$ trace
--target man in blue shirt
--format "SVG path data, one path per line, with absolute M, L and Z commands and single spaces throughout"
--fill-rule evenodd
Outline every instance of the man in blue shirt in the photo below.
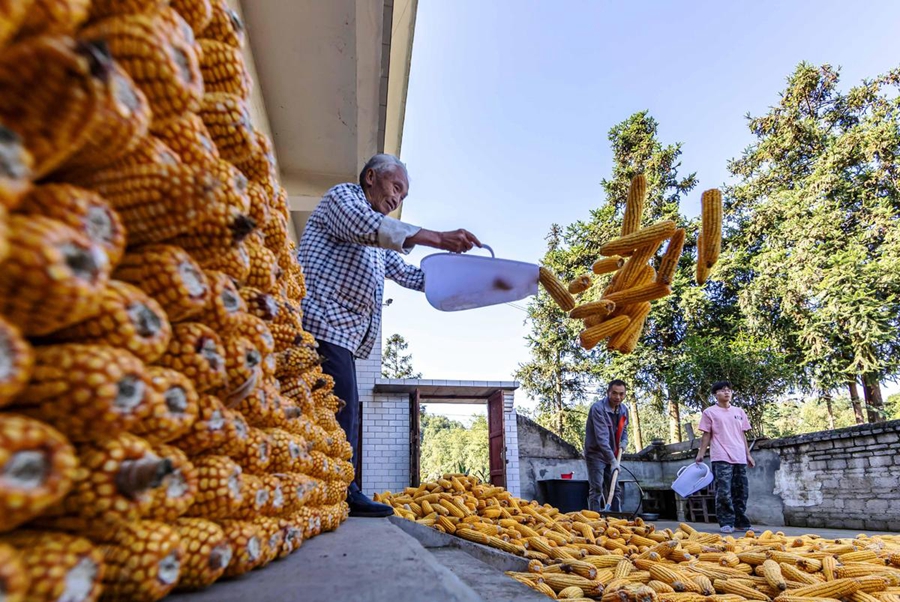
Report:
M 407 288 L 424 291 L 424 274 L 420 269 L 404 262 L 401 257 L 418 244 L 453 252 L 465 252 L 482 245 L 475 236 L 463 229 L 445 232 L 431 231 L 388 217 L 406 197 L 410 183 L 405 165 L 392 155 L 378 154 L 369 160 L 360 173 L 359 184 L 341 184 L 329 190 L 309 217 L 301 241 L 298 257 L 304 273 L 307 293 L 302 302 L 304 329 L 312 334 L 319 343 L 318 351 L 325 359 L 321 369 L 335 379 L 335 395 L 347 402 L 337 418 L 353 448 L 352 462 L 358 473 L 359 452 L 358 448 L 359 406 L 354 359 L 368 358 L 380 332 L 384 281 L 386 277 Z M 373 502 L 352 483 L 347 496 L 351 516 L 388 516 L 394 512 L 389 506 Z
M 613 471 L 619 469 L 619 452 L 627 447 L 628 439 L 628 410 L 623 401 L 626 394 L 626 382 L 616 379 L 609 383 L 606 396 L 591 405 L 586 422 L 584 452 L 587 467 L 589 486 L 588 509 L 598 512 L 603 510 L 600 501 L 608 495 Z M 618 484 L 609 508 L 614 512 L 621 512 L 622 494 L 622 487 Z

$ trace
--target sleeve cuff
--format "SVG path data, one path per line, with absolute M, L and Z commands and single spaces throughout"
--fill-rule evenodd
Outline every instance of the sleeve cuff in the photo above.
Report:
M 405 223 L 399 220 L 385 216 L 381 222 L 377 232 L 378 241 L 378 245 L 383 248 L 394 250 L 403 253 L 409 253 L 415 245 L 404 246 L 405 240 L 421 231 L 420 227 Z

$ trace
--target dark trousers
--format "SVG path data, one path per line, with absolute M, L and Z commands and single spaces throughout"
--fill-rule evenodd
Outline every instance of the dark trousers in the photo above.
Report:
M 720 526 L 730 526 L 740 529 L 750 528 L 751 524 L 746 514 L 749 491 L 749 484 L 745 464 L 732 464 L 720 461 L 712 462 L 715 480 L 716 492 L 716 515 Z
M 597 512 L 603 511 L 609 502 L 611 512 L 621 512 L 622 504 L 623 488 L 622 484 L 618 482 L 611 502 L 606 499 L 609 493 L 612 477 L 612 471 L 610 465 L 592 457 L 586 457 L 586 462 L 589 486 L 588 509 Z
M 343 347 L 324 341 L 318 341 L 318 352 L 324 359 L 321 370 L 332 377 L 335 383 L 333 393 L 347 403 L 336 415 L 338 421 L 351 445 L 353 452 L 351 461 L 357 474 L 359 470 L 359 452 L 358 448 L 359 426 L 359 400 L 355 366 L 355 359 L 351 351 Z M 351 490 L 357 490 L 356 483 L 351 483 Z

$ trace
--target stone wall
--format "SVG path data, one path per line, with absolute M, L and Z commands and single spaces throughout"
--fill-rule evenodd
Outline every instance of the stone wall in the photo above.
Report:
M 813 433 L 761 443 L 760 449 L 774 451 L 780 458 L 780 467 L 775 473 L 774 493 L 782 498 L 785 525 L 797 526 L 900 531 L 900 506 L 896 502 L 900 494 L 900 420 L 890 422 L 862 425 L 838 430 Z
M 516 425 L 518 438 L 519 478 L 521 497 L 528 500 L 535 499 L 542 503 L 544 502 L 537 487 L 537 481 L 549 479 L 559 479 L 562 473 L 574 472 L 573 479 L 587 480 L 586 466 L 582 455 L 577 449 L 554 434 L 526 417 L 518 416 Z M 512 477 L 514 471 L 510 470 L 508 474 Z

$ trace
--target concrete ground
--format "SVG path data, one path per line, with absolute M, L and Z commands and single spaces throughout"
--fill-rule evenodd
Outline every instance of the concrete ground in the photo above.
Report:
M 872 536 L 879 532 L 867 531 L 802 527 L 752 525 L 754 532 L 758 535 L 767 529 L 776 532 L 780 531 L 789 536 L 798 536 L 808 534 L 816 534 L 827 539 L 851 539 L 860 534 Z M 688 523 L 700 532 L 719 533 L 719 525 L 715 523 Z M 658 531 L 669 528 L 675 531 L 680 523 L 674 521 L 653 521 Z

